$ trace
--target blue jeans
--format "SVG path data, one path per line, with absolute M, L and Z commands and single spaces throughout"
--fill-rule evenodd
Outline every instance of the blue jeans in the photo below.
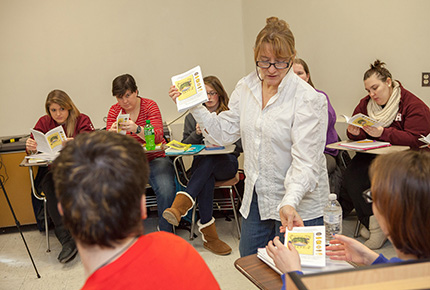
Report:
M 165 209 L 169 208 L 172 204 L 175 197 L 176 188 L 174 170 L 172 162 L 169 157 L 159 157 L 149 162 L 150 171 L 149 182 L 156 196 L 157 201 L 157 205 L 159 220 L 159 229 L 163 231 L 169 232 L 173 232 L 173 228 L 171 224 L 166 221 L 162 216 Z
M 215 183 L 215 181 L 226 180 L 233 178 L 236 174 L 238 169 L 238 161 L 234 154 L 227 154 L 223 155 L 217 155 L 195 156 L 191 169 L 192 174 L 187 186 L 186 191 L 189 195 L 198 200 L 201 223 L 205 224 L 212 219 L 213 207 L 213 194 Z
M 257 249 L 266 246 L 270 240 L 273 240 L 275 236 L 279 236 L 282 243 L 284 242 L 284 235 L 280 233 L 281 222 L 273 219 L 266 220 L 262 220 L 259 213 L 257 195 L 254 188 L 254 190 L 248 218 L 242 218 L 241 238 L 239 246 L 240 256 L 243 257 L 257 253 Z M 323 225 L 323 217 L 314 219 L 303 222 L 305 226 L 319 225 Z

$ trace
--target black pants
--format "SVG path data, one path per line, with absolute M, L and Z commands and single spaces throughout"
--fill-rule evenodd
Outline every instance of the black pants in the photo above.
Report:
M 343 217 L 347 216 L 352 209 L 355 208 L 358 218 L 362 224 L 368 228 L 369 224 L 369 217 L 373 214 L 372 205 L 366 202 L 362 196 L 362 192 L 369 188 L 370 188 L 370 179 L 368 173 L 369 168 L 371 163 L 376 156 L 375 154 L 357 153 L 348 166 L 344 174 L 339 201 L 343 210 Z
M 45 194 L 47 201 L 47 208 L 49 215 L 55 226 L 57 228 L 63 225 L 62 218 L 60 214 L 59 213 L 57 205 L 58 201 L 55 194 L 55 189 L 53 179 L 52 171 L 47 168 L 42 168 L 46 171 L 42 173 L 44 175 L 41 181 L 40 187 L 44 194 Z

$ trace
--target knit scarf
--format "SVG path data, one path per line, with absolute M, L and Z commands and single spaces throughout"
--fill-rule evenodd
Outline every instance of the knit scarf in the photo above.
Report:
M 380 123 L 382 127 L 389 127 L 394 120 L 398 112 L 401 95 L 401 91 L 400 86 L 398 82 L 393 80 L 393 89 L 392 93 L 385 106 L 378 105 L 371 97 L 367 105 L 368 116 Z

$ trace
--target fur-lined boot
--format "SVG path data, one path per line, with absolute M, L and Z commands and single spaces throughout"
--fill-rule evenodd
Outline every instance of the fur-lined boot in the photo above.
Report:
M 202 238 L 204 242 L 204 247 L 214 253 L 220 255 L 227 255 L 231 253 L 232 249 L 224 242 L 219 239 L 216 229 L 215 222 L 215 220 L 212 216 L 212 218 L 209 222 L 205 224 L 201 224 L 200 219 L 197 223 L 199 228 L 199 232 L 202 234 Z
M 171 224 L 175 226 L 178 226 L 181 219 L 183 217 L 187 214 L 189 210 L 193 207 L 195 203 L 193 199 L 187 192 L 179 191 L 179 193 L 178 191 L 171 207 L 167 209 L 163 212 L 163 218 L 164 218 Z

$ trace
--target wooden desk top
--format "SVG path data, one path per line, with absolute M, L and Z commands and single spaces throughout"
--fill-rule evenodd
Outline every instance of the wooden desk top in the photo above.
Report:
M 236 268 L 260 289 L 274 289 L 278 290 L 282 288 L 282 279 L 280 275 L 273 270 L 267 265 L 258 258 L 256 253 L 252 255 L 248 256 L 237 259 L 234 264 Z
M 329 148 L 334 149 L 351 151 L 363 153 L 374 154 L 385 154 L 403 151 L 408 150 L 411 148 L 409 146 L 391 145 L 391 146 L 379 148 L 368 150 L 356 150 L 338 145 L 341 143 L 344 143 L 355 142 L 351 140 L 345 140 L 347 141 L 342 141 L 330 144 L 329 144 L 325 147 Z

